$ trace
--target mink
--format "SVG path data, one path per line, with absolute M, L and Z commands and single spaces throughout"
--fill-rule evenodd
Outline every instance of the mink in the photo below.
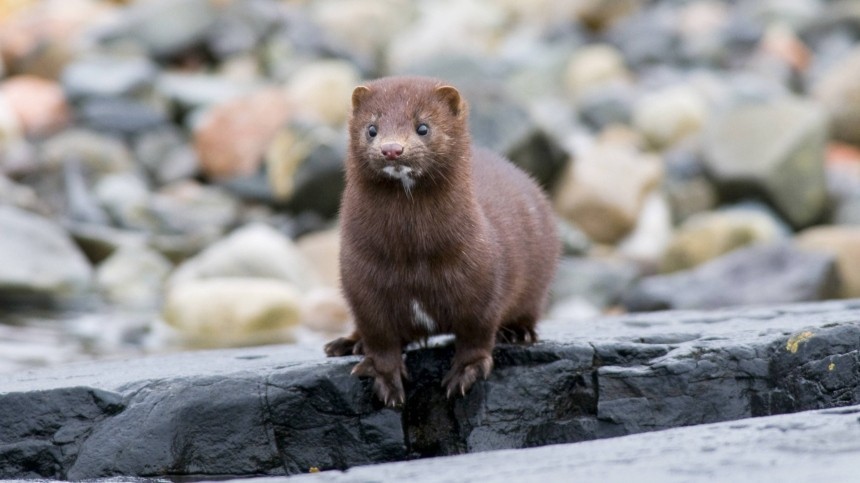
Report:
M 534 343 L 537 339 L 535 326 L 546 303 L 550 284 L 561 250 L 551 206 L 542 190 L 530 177 L 505 158 L 472 145 L 468 128 L 468 105 L 457 89 L 439 80 L 420 77 L 386 77 L 355 88 L 352 97 L 345 189 L 340 206 L 341 240 L 340 265 L 342 288 L 356 325 L 354 333 L 327 343 L 325 350 L 329 357 L 363 353 L 364 357 L 351 371 L 359 377 L 373 377 L 375 394 L 389 407 L 405 403 L 403 379 L 408 377 L 402 354 L 407 345 L 438 334 L 453 334 L 455 350 L 451 368 L 442 381 L 448 397 L 465 394 L 478 379 L 486 379 L 493 367 L 492 350 L 496 343 Z

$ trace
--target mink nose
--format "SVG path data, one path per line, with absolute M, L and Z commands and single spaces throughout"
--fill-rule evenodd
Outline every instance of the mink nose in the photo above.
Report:
M 381 146 L 381 151 L 385 158 L 389 160 L 394 160 L 398 158 L 403 152 L 403 146 L 397 143 L 388 143 Z

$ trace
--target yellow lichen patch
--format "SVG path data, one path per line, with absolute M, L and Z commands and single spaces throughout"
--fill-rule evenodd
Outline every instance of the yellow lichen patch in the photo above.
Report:
M 315 466 L 309 468 L 309 473 L 316 473 L 320 472 L 319 468 Z
M 835 363 L 831 362 L 828 366 L 828 371 L 833 371 L 835 367 Z
M 798 351 L 800 343 L 807 341 L 815 335 L 810 331 L 805 331 L 798 334 L 792 335 L 788 340 L 786 344 L 786 350 L 792 353 L 796 353 Z

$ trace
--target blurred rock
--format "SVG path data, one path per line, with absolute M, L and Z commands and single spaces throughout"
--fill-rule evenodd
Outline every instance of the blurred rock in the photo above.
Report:
M 836 64 L 813 86 L 813 97 L 823 104 L 827 111 L 831 120 L 831 132 L 836 139 L 860 145 L 860 131 L 857 126 L 860 126 L 860 78 L 857 74 L 860 70 L 860 48 L 855 48 L 849 56 Z
M 566 154 L 556 141 L 521 104 L 517 102 L 498 85 L 486 84 L 478 91 L 473 91 L 475 86 L 463 93 L 469 101 L 470 110 L 469 114 L 471 135 L 476 144 L 486 147 L 505 156 L 534 177 L 546 189 L 552 189 L 565 163 Z
M 581 22 L 593 30 L 604 30 L 634 12 L 640 7 L 640 3 L 633 0 L 583 0 L 576 3 L 576 15 Z
M 238 229 L 225 238 L 211 245 L 198 255 L 179 266 L 174 272 L 169 282 L 169 286 L 177 286 L 190 281 L 214 278 L 263 278 L 283 281 L 303 291 L 318 284 L 319 278 L 302 253 L 291 240 L 271 227 L 260 224 L 251 224 Z
M 506 15 L 501 5 L 485 2 L 466 2 L 447 0 L 421 4 L 414 21 L 410 23 L 401 22 L 399 18 L 384 25 L 384 29 L 390 28 L 397 29 L 397 35 L 391 37 L 386 58 L 383 62 L 391 72 L 412 72 L 417 66 L 425 65 L 436 59 L 450 58 L 452 54 L 477 61 L 491 56 L 498 38 L 502 35 L 506 27 Z
M 289 112 L 285 95 L 280 89 L 267 89 L 214 107 L 207 112 L 194 133 L 194 145 L 201 162 L 201 168 L 207 176 L 217 179 L 250 175 L 256 172 L 262 162 L 265 151 L 278 129 L 286 122 Z
M 127 245 L 144 245 L 149 237 L 144 233 L 118 229 L 108 226 L 90 223 L 68 222 L 65 227 L 72 238 L 92 264 L 99 264 L 120 248 Z
M 620 259 L 600 258 L 563 257 L 560 261 L 551 290 L 551 298 L 553 304 L 574 298 L 586 301 L 599 309 L 605 309 L 620 303 L 623 295 L 640 276 L 639 270 L 634 263 Z
M 692 268 L 736 249 L 752 244 L 774 242 L 788 237 L 789 229 L 765 209 L 752 209 L 744 207 L 734 208 L 700 213 L 692 216 L 679 226 L 672 238 L 663 257 L 660 269 L 663 272 L 672 272 Z
M 27 74 L 52 79 L 58 78 L 64 67 L 74 55 L 90 27 L 107 19 L 111 14 L 111 8 L 104 3 L 96 0 L 43 0 L 24 8 L 6 18 L 0 18 L 0 56 L 5 60 L 8 74 Z M 16 0 L 17 7 L 22 3 Z
M 302 296 L 300 301 L 301 309 L 301 324 L 313 330 L 336 336 L 340 336 L 348 331 L 351 318 L 349 307 L 340 289 L 331 287 L 317 287 Z
M 679 57 L 679 42 L 677 29 L 679 24 L 678 11 L 671 5 L 665 2 L 659 2 L 647 9 L 642 9 L 615 22 L 605 35 L 605 39 L 619 50 L 627 66 L 636 71 L 644 69 L 652 65 L 672 65 L 676 63 Z
M 350 101 L 353 89 L 360 83 L 361 74 L 351 63 L 341 60 L 326 60 L 306 65 L 297 71 L 291 78 L 286 87 L 295 115 L 305 117 L 317 122 L 321 121 L 330 125 L 339 127 L 346 122 L 351 108 Z
M 732 306 L 798 302 L 829 299 L 833 297 L 839 288 L 834 256 L 800 250 L 787 243 L 757 245 L 735 251 L 690 270 L 667 275 L 656 275 L 642 279 L 624 296 L 624 304 L 629 310 L 636 311 L 674 309 L 712 309 Z
M 708 128 L 704 146 L 705 159 L 709 174 L 717 185 L 723 198 L 730 200 L 759 195 L 773 206 L 796 228 L 810 225 L 822 216 L 827 201 L 823 167 L 826 132 L 826 117 L 814 104 L 798 100 L 784 100 L 767 104 L 741 105 L 714 121 Z
M 563 255 L 570 256 L 585 256 L 590 249 L 592 244 L 586 234 L 576 226 L 561 218 L 557 218 L 557 228 L 562 244 Z
M 603 44 L 596 44 L 583 47 L 577 50 L 568 62 L 565 74 L 565 82 L 568 93 L 575 99 L 579 99 L 594 90 L 600 89 L 610 84 L 617 83 L 624 84 L 630 80 L 630 76 L 620 52 L 612 46 Z
M 110 215 L 114 225 L 126 229 L 146 230 L 153 225 L 147 209 L 150 198 L 150 192 L 144 179 L 137 173 L 129 171 L 127 172 L 108 174 L 102 177 L 94 186 L 93 190 L 95 198 L 103 210 Z
M 246 53 L 253 53 L 255 49 L 265 37 L 276 25 L 281 14 L 280 4 L 273 0 L 245 0 L 239 1 L 227 2 L 219 14 L 213 27 L 209 29 L 206 38 L 206 44 L 209 50 L 220 60 L 225 60 Z
M 305 235 L 296 241 L 296 246 L 318 275 L 321 282 L 329 287 L 340 288 L 340 270 L 339 266 L 340 246 L 340 233 L 338 228 L 334 228 L 323 231 L 319 231 Z
M 126 136 L 134 136 L 165 125 L 169 122 L 165 113 L 143 102 L 117 98 L 95 98 L 82 102 L 77 111 L 79 121 L 93 130 L 97 131 Z
M 137 137 L 134 144 L 134 156 L 145 167 L 152 178 L 159 184 L 165 184 L 193 177 L 198 171 L 199 163 L 196 153 L 188 144 L 187 140 L 179 129 L 172 126 L 165 126 L 164 128 L 148 131 Z
M 132 308 L 156 308 L 162 299 L 162 286 L 172 268 L 172 264 L 163 255 L 141 244 L 123 246 L 114 252 L 97 267 L 95 276 L 96 286 L 109 302 Z
M 179 110 L 185 111 L 201 107 L 225 103 L 234 99 L 251 94 L 257 86 L 252 83 L 242 83 L 220 76 L 208 74 L 165 71 L 160 73 L 155 84 L 156 91 L 174 103 Z
M 631 124 L 635 91 L 629 84 L 618 82 L 609 82 L 611 83 L 590 88 L 577 97 L 577 107 L 583 121 L 596 132 L 614 124 Z
M 234 277 L 186 281 L 173 285 L 168 289 L 163 313 L 165 321 L 178 331 L 183 340 L 190 345 L 206 347 L 237 346 L 290 341 L 292 337 L 288 329 L 298 324 L 301 316 L 299 293 L 294 286 L 284 280 Z
M 9 301 L 35 299 L 60 300 L 69 297 L 82 295 L 90 287 L 92 276 L 92 269 L 85 257 L 64 231 L 52 221 L 35 214 L 10 206 L 0 205 L 0 257 L 0 298 Z
M 158 71 L 157 66 L 146 57 L 96 56 L 90 56 L 72 62 L 64 69 L 61 79 L 63 88 L 67 96 L 72 100 L 91 97 L 119 97 L 132 96 L 143 93 L 152 87 Z
M 148 208 L 157 227 L 155 231 L 166 234 L 188 235 L 198 238 L 199 242 L 208 243 L 223 235 L 238 219 L 240 207 L 238 201 L 218 187 L 206 185 L 192 180 L 173 183 L 158 190 L 150 198 Z
M 26 185 L 14 182 L 5 176 L 0 175 L 0 206 L 4 205 L 8 205 L 42 215 L 48 215 L 50 210 L 39 198 L 37 193 L 30 187 Z
M 347 140 L 342 132 L 333 130 L 324 126 L 290 123 L 277 133 L 266 153 L 266 187 L 260 189 L 271 190 L 275 202 L 286 205 L 293 212 L 313 211 L 327 218 L 336 217 L 344 184 L 344 164 Z
M 798 246 L 802 248 L 830 254 L 836 257 L 836 265 L 840 283 L 840 288 L 838 296 L 845 298 L 853 298 L 860 297 L 860 226 L 821 226 L 807 229 L 800 233 L 796 239 Z
M 215 3 L 209 0 L 149 0 L 134 3 L 132 7 L 123 11 L 124 15 L 123 21 L 115 35 L 134 39 L 147 49 L 150 54 L 157 58 L 169 58 L 180 54 L 188 49 L 203 43 L 209 31 L 216 24 L 217 14 Z
M 657 190 L 653 190 L 645 199 L 637 221 L 631 232 L 617 244 L 616 249 L 617 253 L 627 258 L 653 266 L 658 265 L 673 235 L 673 228 L 671 211 L 665 196 Z
M 658 157 L 637 152 L 628 146 L 605 144 L 596 146 L 572 161 L 556 187 L 554 199 L 556 209 L 559 214 L 578 226 L 593 240 L 602 243 L 616 243 L 633 229 L 647 194 L 659 184 L 662 174 L 662 167 Z
M 29 136 L 41 136 L 55 132 L 65 126 L 70 120 L 70 111 L 63 91 L 58 83 L 32 76 L 16 76 L 3 81 L 0 85 L 0 93 L 5 103 L 15 114 L 24 133 Z
M 704 99 L 695 90 L 688 86 L 675 86 L 646 94 L 635 103 L 632 119 L 634 125 L 644 136 L 650 145 L 658 149 L 665 149 L 688 136 L 697 133 L 704 124 L 708 116 L 708 109 Z

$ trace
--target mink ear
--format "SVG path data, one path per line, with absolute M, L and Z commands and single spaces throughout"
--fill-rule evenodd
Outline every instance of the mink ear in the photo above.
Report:
M 466 108 L 465 104 L 457 89 L 452 86 L 446 85 L 435 88 L 435 93 L 448 105 L 451 111 L 456 117 L 460 117 L 465 112 Z
M 367 97 L 371 91 L 367 86 L 362 85 L 355 88 L 352 95 L 352 106 L 353 110 L 358 109 L 361 104 Z

